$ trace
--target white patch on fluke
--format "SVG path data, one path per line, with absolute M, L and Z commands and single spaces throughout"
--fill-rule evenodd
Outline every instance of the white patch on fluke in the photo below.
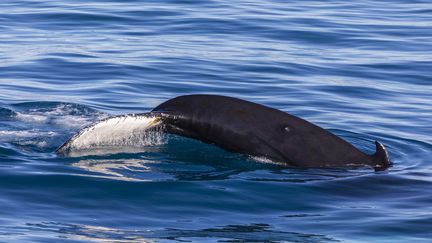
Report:
M 162 124 L 160 117 L 152 115 L 133 115 L 118 116 L 105 119 L 98 122 L 85 128 L 79 133 L 69 140 L 64 146 L 59 149 L 59 152 L 68 152 L 93 149 L 107 147 L 139 147 L 155 145 L 159 145 L 164 143 L 164 138 L 161 132 L 156 129 L 150 133 L 148 130 Z

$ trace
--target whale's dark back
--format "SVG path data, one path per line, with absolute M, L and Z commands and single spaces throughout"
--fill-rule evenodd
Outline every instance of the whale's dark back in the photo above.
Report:
M 152 112 L 160 112 L 165 114 L 165 123 L 169 132 L 201 140 L 208 143 L 212 143 L 231 151 L 263 157 L 290 165 L 308 167 L 359 165 L 370 165 L 376 167 L 387 167 L 389 162 L 385 152 L 381 144 L 377 144 L 377 153 L 373 155 L 367 155 L 339 137 L 305 120 L 278 110 L 258 104 L 235 98 L 215 95 L 188 95 L 174 98 L 163 103 L 155 108 Z

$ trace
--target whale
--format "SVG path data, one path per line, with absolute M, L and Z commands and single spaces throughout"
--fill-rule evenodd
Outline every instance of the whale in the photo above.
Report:
M 216 145 L 226 150 L 269 160 L 290 167 L 348 167 L 369 166 L 378 170 L 384 170 L 391 165 L 387 151 L 382 143 L 375 141 L 375 153 L 367 154 L 343 139 L 327 130 L 301 118 L 277 109 L 237 98 L 219 95 L 199 94 L 181 96 L 170 99 L 162 103 L 147 113 L 125 115 L 108 118 L 84 128 L 57 149 L 57 153 L 66 155 L 71 151 L 83 149 L 91 149 L 96 145 L 106 146 L 120 144 L 118 141 L 126 141 L 131 135 L 142 138 L 146 132 L 155 130 L 199 140 L 203 142 Z

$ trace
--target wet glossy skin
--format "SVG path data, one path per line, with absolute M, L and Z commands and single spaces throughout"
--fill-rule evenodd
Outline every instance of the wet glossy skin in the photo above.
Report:
M 267 158 L 290 166 L 311 167 L 358 165 L 368 165 L 380 168 L 388 168 L 389 162 L 383 147 L 376 142 L 378 154 L 372 155 L 367 155 L 339 137 L 307 121 L 276 109 L 231 97 L 211 95 L 189 95 L 175 98 L 167 101 L 155 108 L 152 112 L 161 112 L 164 116 L 164 121 L 168 132 L 201 140 L 205 142 L 214 144 L 231 151 Z

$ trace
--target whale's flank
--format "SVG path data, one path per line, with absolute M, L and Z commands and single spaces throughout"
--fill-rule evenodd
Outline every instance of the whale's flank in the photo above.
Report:
M 307 167 L 370 166 L 381 169 L 387 168 L 390 164 L 387 152 L 381 143 L 376 142 L 376 153 L 372 155 L 366 154 L 341 138 L 320 127 L 300 118 L 279 110 L 232 97 L 213 95 L 188 95 L 174 98 L 167 101 L 154 108 L 150 113 L 139 114 L 134 116 L 116 117 L 97 123 L 84 129 L 61 147 L 58 151 L 61 153 L 82 148 L 89 149 L 96 145 L 116 145 L 116 141 L 123 141 L 125 137 L 135 136 L 142 137 L 148 129 L 157 127 L 164 132 L 176 134 L 200 140 L 204 142 L 217 145 L 227 150 L 264 158 L 283 163 L 288 166 Z

